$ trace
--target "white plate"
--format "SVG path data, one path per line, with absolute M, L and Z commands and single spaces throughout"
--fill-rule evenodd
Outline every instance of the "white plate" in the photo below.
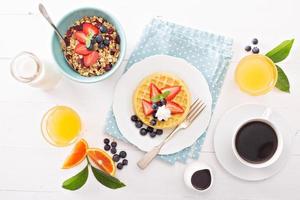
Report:
M 284 118 L 277 112 L 273 110 L 270 116 L 270 120 L 275 123 L 278 130 L 282 134 L 283 138 L 283 150 L 281 155 L 277 161 L 268 167 L 262 168 L 253 168 L 246 166 L 239 161 L 235 156 L 232 149 L 232 137 L 237 126 L 238 126 L 243 122 L 252 118 L 261 117 L 267 108 L 267 107 L 263 105 L 250 104 L 246 104 L 235 107 L 227 112 L 220 120 L 216 128 L 214 138 L 214 146 L 217 158 L 221 165 L 230 173 L 236 177 L 244 180 L 253 181 L 257 181 L 266 179 L 274 175 L 280 171 L 286 163 L 290 150 L 291 143 L 292 133 L 288 124 Z
M 203 99 L 207 106 L 198 118 L 193 123 L 190 127 L 177 133 L 177 135 L 163 147 L 160 153 L 161 155 L 172 154 L 192 145 L 205 131 L 209 123 L 211 115 L 211 108 L 212 100 L 208 85 L 201 72 L 200 72 L 193 66 L 184 60 L 182 59 L 164 55 L 158 55 L 149 57 L 133 65 L 120 79 L 116 86 L 113 101 L 113 110 L 118 127 L 125 138 L 140 149 L 147 152 L 160 143 L 170 130 L 164 130 L 164 134 L 162 136 L 158 136 L 154 138 L 150 138 L 149 135 L 145 136 L 141 136 L 138 129 L 133 125 L 135 124 L 131 122 L 130 117 L 134 114 L 132 98 L 135 90 L 138 85 L 143 78 L 155 72 L 167 72 L 175 74 L 183 80 L 187 85 L 191 93 L 192 101 L 196 100 L 198 98 Z

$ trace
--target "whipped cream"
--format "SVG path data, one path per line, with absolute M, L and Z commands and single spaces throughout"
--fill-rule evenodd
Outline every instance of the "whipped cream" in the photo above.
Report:
M 168 120 L 169 117 L 170 119 L 171 115 L 171 111 L 164 105 L 160 107 L 159 107 L 155 115 L 159 121 Z

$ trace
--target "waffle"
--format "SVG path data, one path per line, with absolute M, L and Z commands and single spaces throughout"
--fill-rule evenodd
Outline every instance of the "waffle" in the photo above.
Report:
M 166 73 L 154 73 L 144 78 L 140 83 L 136 89 L 133 98 L 133 104 L 135 112 L 139 119 L 146 125 L 151 126 L 150 122 L 153 117 L 152 115 L 146 116 L 143 111 L 142 100 L 150 101 L 150 83 L 154 84 L 160 89 L 165 87 L 172 86 L 181 86 L 181 90 L 172 101 L 180 105 L 184 110 L 184 112 L 180 114 L 172 114 L 168 120 L 164 121 L 157 121 L 156 125 L 151 127 L 160 129 L 171 128 L 176 126 L 182 122 L 186 117 L 189 111 L 190 106 L 191 102 L 190 93 L 185 83 L 181 79 L 176 76 L 172 74 Z

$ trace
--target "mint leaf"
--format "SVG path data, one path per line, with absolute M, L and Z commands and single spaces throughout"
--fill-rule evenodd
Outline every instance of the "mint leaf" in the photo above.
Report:
M 274 63 L 277 63 L 285 59 L 289 54 L 293 44 L 294 40 L 295 39 L 290 39 L 292 40 L 286 40 L 284 41 L 273 49 L 266 54 L 266 56 L 270 58 Z
M 80 188 L 86 183 L 88 176 L 88 164 L 83 170 L 74 176 L 70 178 L 65 181 L 64 181 L 62 186 L 64 189 L 71 190 L 76 190 Z
M 159 94 L 156 96 L 152 98 L 152 102 L 156 103 L 157 102 L 167 97 L 167 96 L 172 92 L 168 91 L 163 92 L 165 93 Z
M 287 92 L 289 93 L 290 91 L 290 86 L 289 81 L 284 71 L 277 65 L 276 65 L 278 73 L 278 78 L 275 86 L 277 86 L 275 87 L 282 91 Z
M 125 186 L 127 186 L 118 179 L 112 176 L 107 173 L 100 170 L 92 166 L 91 165 L 92 171 L 95 177 L 98 181 L 99 182 L 105 186 L 111 189 L 116 189 L 121 188 Z

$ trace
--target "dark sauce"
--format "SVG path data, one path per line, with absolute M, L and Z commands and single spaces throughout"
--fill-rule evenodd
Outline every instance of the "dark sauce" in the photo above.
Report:
M 195 172 L 194 173 L 191 178 L 191 182 L 194 188 L 198 190 L 204 190 L 208 188 L 211 184 L 211 174 L 209 170 L 207 169 L 203 169 L 205 170 L 199 170 Z
M 278 143 L 278 139 L 275 130 L 269 125 L 263 122 L 259 121 L 255 121 L 244 124 L 239 130 L 236 136 L 235 143 L 236 149 L 239 155 L 245 160 L 252 163 L 262 163 L 268 160 L 273 156 L 277 149 Z

